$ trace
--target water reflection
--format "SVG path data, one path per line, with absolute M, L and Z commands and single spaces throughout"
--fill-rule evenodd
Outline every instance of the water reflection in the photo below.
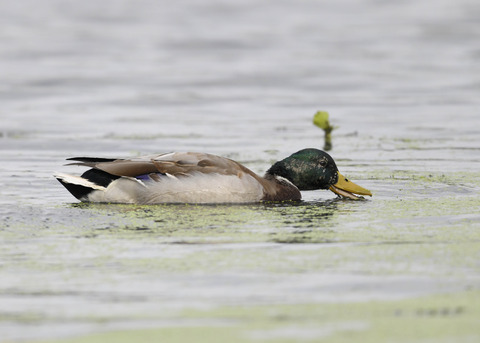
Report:
M 173 204 L 148 205 L 98 204 L 80 203 L 71 205 L 71 209 L 82 211 L 82 217 L 93 217 L 95 224 L 91 230 L 105 234 L 128 235 L 133 239 L 137 236 L 146 234 L 173 243 L 197 242 L 202 243 L 222 242 L 269 241 L 289 243 L 297 242 L 324 242 L 328 240 L 321 235 L 329 231 L 338 210 L 338 206 L 343 202 L 336 199 L 331 199 L 326 201 L 306 202 L 274 202 L 254 204 L 231 205 L 215 204 L 217 205 Z

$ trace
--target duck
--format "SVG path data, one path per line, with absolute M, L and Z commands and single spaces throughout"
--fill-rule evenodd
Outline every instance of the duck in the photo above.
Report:
M 76 165 L 90 168 L 80 176 L 55 172 L 54 177 L 76 198 L 82 202 L 101 203 L 150 204 L 177 203 L 213 204 L 218 203 L 250 203 L 270 201 L 301 201 L 301 191 L 323 189 L 336 193 L 338 197 L 356 200 L 365 199 L 361 195 L 373 196 L 371 192 L 344 177 L 339 171 L 333 158 L 326 152 L 313 148 L 305 148 L 277 162 L 268 169 L 263 177 L 258 175 L 243 165 L 231 159 L 207 153 L 191 152 L 175 152 L 124 159 L 120 158 L 80 157 L 67 158 L 68 165 Z

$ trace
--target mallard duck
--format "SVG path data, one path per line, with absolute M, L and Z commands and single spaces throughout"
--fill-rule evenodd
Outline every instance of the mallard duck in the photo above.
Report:
M 301 200 L 301 190 L 329 189 L 340 196 L 352 199 L 359 199 L 359 195 L 372 195 L 370 191 L 355 184 L 340 174 L 334 161 L 330 155 L 320 150 L 311 148 L 301 150 L 284 159 L 273 164 L 262 177 L 258 175 L 239 163 L 227 158 L 205 153 L 185 152 L 177 152 L 126 159 L 76 157 L 67 159 L 75 162 L 68 164 L 84 166 L 91 168 L 80 176 L 58 173 L 53 176 L 74 196 L 82 202 L 153 204 L 162 203 L 247 203 L 263 201 L 272 201 Z

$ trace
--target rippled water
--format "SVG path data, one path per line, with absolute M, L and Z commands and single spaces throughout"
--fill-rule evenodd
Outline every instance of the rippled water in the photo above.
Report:
M 361 0 L 329 1 L 102 1 L 29 1 L 0 4 L 0 68 L 2 76 L 0 87 L 0 330 L 6 342 L 53 339 L 121 329 L 234 325 L 213 314 L 205 318 L 184 316 L 185 310 L 307 304 L 355 303 L 367 300 L 387 301 L 479 289 L 480 215 L 480 96 L 480 4 L 474 0 L 381 2 Z M 329 110 L 334 126 L 332 154 L 342 173 L 374 192 L 373 199 L 363 202 L 340 201 L 326 191 L 305 192 L 303 204 L 262 204 L 238 206 L 122 206 L 78 204 L 51 175 L 55 171 L 80 173 L 79 168 L 62 166 L 66 157 L 85 155 L 115 157 L 181 150 L 207 151 L 235 159 L 261 174 L 275 161 L 305 147 L 323 147 L 321 131 L 310 123 L 316 110 Z M 246 329 L 245 339 L 277 339 L 278 334 Z M 285 332 L 309 331 L 293 319 Z M 357 330 L 368 331 L 368 322 Z

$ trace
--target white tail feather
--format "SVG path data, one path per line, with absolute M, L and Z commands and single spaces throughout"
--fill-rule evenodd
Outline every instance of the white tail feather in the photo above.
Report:
M 60 179 L 66 183 L 68 183 L 82 186 L 97 190 L 105 190 L 106 188 L 102 186 L 96 184 L 82 177 L 68 174 L 60 173 L 55 173 L 54 176 L 55 178 Z

